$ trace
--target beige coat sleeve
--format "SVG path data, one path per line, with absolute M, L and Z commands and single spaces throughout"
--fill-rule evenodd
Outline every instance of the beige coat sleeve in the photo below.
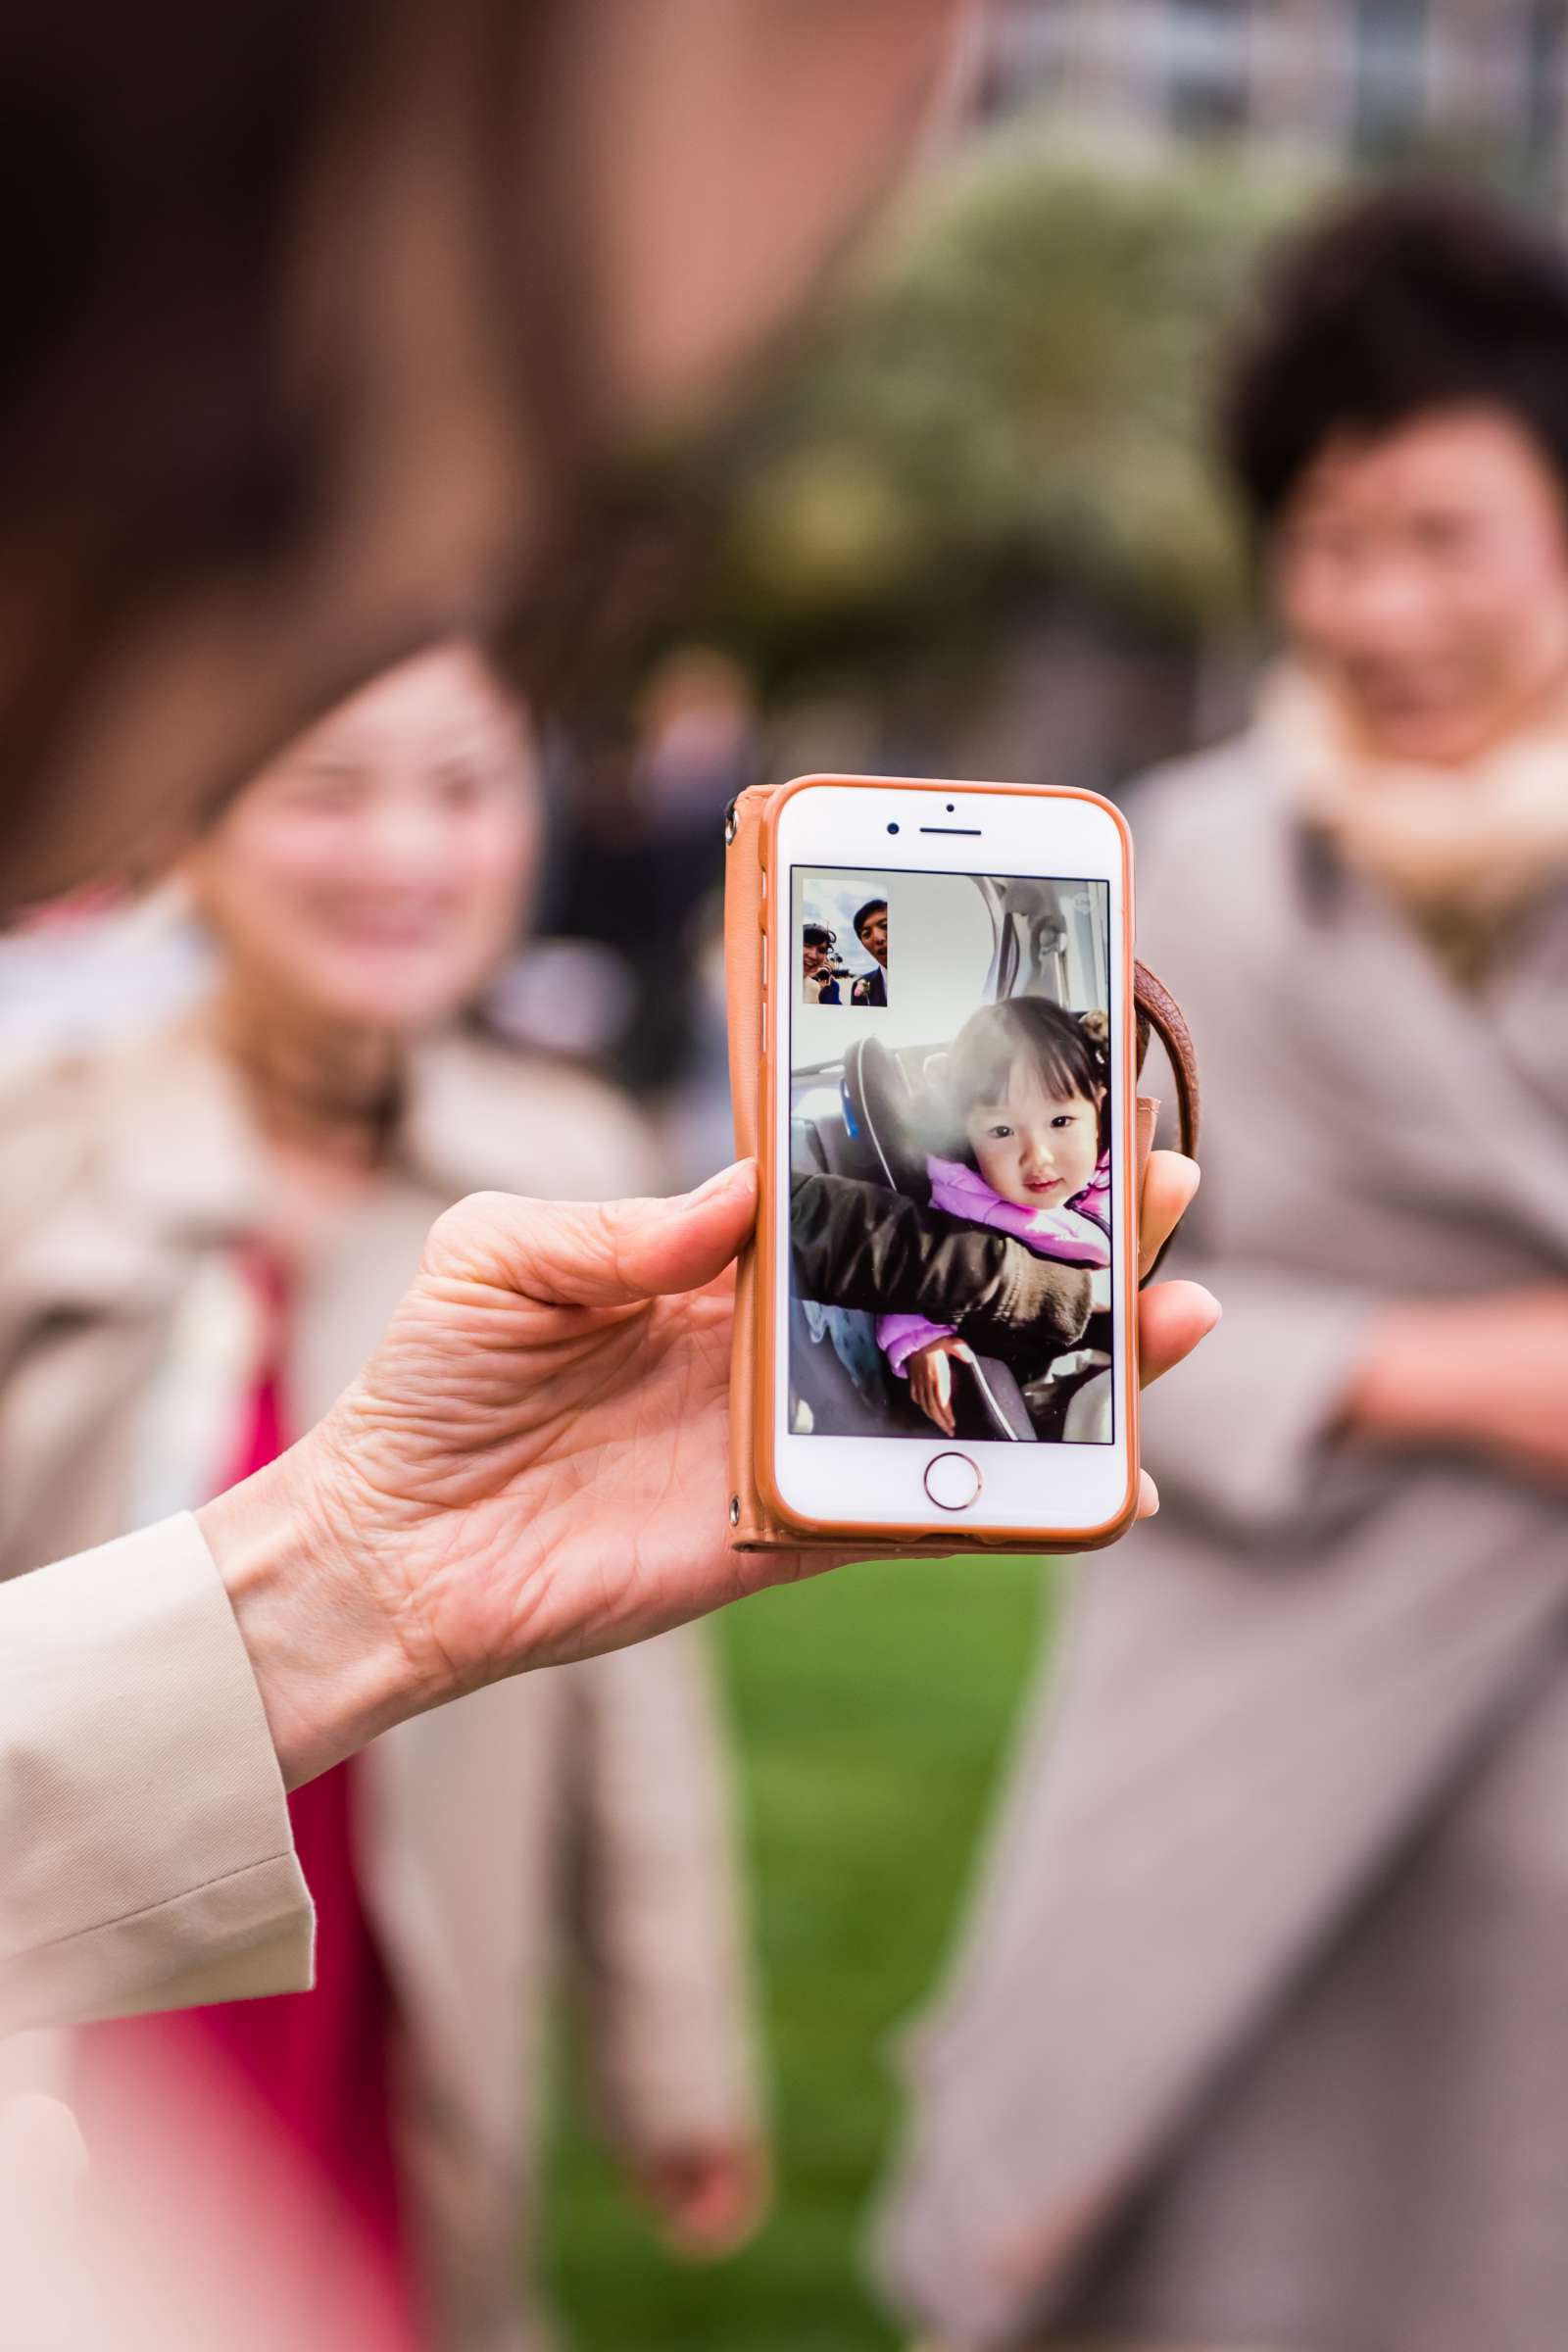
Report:
M 293 1848 L 282 1782 L 255 1678 L 224 1590 L 194 1519 L 182 1516 L 0 1586 L 0 2032 L 304 1988 L 311 1982 L 314 1913 Z
M 1172 1378 L 1152 1391 L 1143 1405 L 1142 1457 L 1162 1492 L 1200 1522 L 1245 1540 L 1317 1533 L 1387 1486 L 1387 1466 L 1368 1450 L 1348 1449 L 1337 1442 L 1336 1430 L 1364 1351 L 1377 1301 L 1363 1290 L 1281 1268 L 1208 1257 L 1201 1246 L 1201 1213 L 1195 1207 L 1191 1235 L 1184 1231 L 1162 1272 L 1205 1283 L 1223 1302 L 1223 1322 Z
M 576 1886 L 577 1991 L 586 2010 L 589 2064 L 609 2127 L 619 2143 L 638 2154 L 680 2147 L 729 2145 L 756 2136 L 760 2127 L 756 2057 L 724 1740 L 710 1663 L 702 1632 L 689 1627 L 563 1671 L 572 1678 L 574 1762 L 571 1836 Z

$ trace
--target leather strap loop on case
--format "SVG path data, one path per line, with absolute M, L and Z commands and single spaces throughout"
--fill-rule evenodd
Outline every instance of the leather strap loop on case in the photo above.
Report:
M 1198 1158 L 1200 1119 L 1200 1086 L 1195 1048 L 1185 1018 L 1173 995 L 1141 960 L 1134 965 L 1135 997 L 1139 1035 L 1138 1067 L 1142 1072 L 1151 1032 L 1158 1036 L 1166 1052 L 1177 1092 L 1180 1150 L 1191 1158 Z
M 729 1423 L 732 1542 L 741 1549 L 852 1548 L 856 1556 L 948 1556 L 963 1551 L 1018 1549 L 1028 1540 L 1016 1534 L 986 1539 L 957 1528 L 919 1540 L 858 1536 L 853 1542 L 782 1522 L 771 1514 L 758 1487 L 755 1465 L 756 1423 L 761 1385 L 757 1375 L 759 1252 L 748 1247 L 737 1267 Z M 764 814 L 778 788 L 758 787 L 741 794 L 725 814 L 727 852 L 725 929 L 729 1060 L 737 1155 L 756 1158 L 760 1146 L 760 1086 L 763 1016 L 761 939 L 764 907 L 761 834 Z M 1138 963 L 1134 971 L 1140 1070 L 1151 1032 L 1159 1036 L 1168 1056 L 1176 1085 L 1181 1149 L 1196 1157 L 1200 1123 L 1200 1083 L 1193 1043 L 1178 1004 L 1156 976 Z M 1140 1168 L 1152 1144 L 1156 1104 L 1142 1097 L 1138 1102 L 1137 1157 Z M 1056 1541 L 1052 1547 L 1063 1552 L 1083 1546 Z

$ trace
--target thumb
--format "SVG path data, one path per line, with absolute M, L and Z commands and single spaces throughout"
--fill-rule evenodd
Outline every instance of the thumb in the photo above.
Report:
M 550 1202 L 498 1194 L 473 1196 L 438 1220 L 426 1249 L 425 1271 L 437 1280 L 503 1288 L 545 1304 L 609 1309 L 701 1288 L 720 1274 L 752 1233 L 757 1209 L 757 1175 L 754 1161 L 733 1164 L 693 1193 L 666 1200 L 644 1199 L 599 1203 Z

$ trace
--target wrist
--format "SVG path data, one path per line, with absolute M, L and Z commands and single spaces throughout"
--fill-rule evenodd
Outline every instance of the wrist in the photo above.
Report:
M 1347 1422 L 1352 1433 L 1374 1442 L 1412 1445 L 1440 1443 L 1456 1436 L 1454 1360 L 1463 1344 L 1453 1308 L 1442 1301 L 1418 1301 L 1391 1306 L 1373 1322 L 1348 1399 Z
M 252 1665 L 286 1788 L 293 1788 L 323 1771 L 418 1707 L 410 1659 L 319 1509 L 313 1478 L 314 1434 L 267 1467 L 195 1513 L 223 1583 Z

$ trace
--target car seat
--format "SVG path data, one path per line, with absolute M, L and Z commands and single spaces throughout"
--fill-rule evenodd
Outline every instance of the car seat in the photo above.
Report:
M 854 1040 L 844 1057 L 844 1086 L 848 1118 L 871 1156 L 877 1179 L 896 1191 L 926 1204 L 930 1199 L 930 1187 L 917 1128 L 918 1100 L 902 1059 L 875 1037 Z M 1021 1389 L 1009 1367 L 996 1357 L 977 1357 L 973 1365 L 955 1364 L 954 1399 L 956 1435 L 971 1440 L 1033 1442 L 1036 1435 Z

